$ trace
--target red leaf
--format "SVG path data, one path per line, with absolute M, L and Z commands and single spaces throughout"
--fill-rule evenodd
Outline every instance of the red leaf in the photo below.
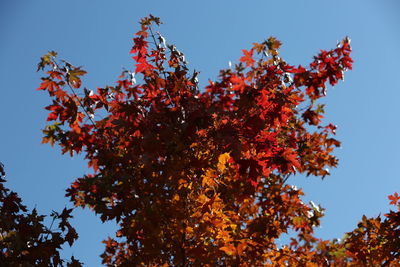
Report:
M 59 90 L 60 89 L 57 83 L 52 80 L 46 78 L 42 78 L 43 82 L 41 83 L 39 88 L 36 90 L 48 90 L 50 92 L 54 92 L 55 89 Z

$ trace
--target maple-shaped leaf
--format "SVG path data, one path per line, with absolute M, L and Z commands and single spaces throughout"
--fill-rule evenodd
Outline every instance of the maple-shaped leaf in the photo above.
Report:
M 268 37 L 267 43 L 268 49 L 268 53 L 272 54 L 274 56 L 278 55 L 278 49 L 280 48 L 281 44 L 281 42 L 274 37 L 270 37 L 269 39 Z
M 51 58 L 57 56 L 57 53 L 55 51 L 51 51 L 45 55 L 41 57 L 41 61 L 38 64 L 38 66 L 37 71 L 42 70 L 48 65 L 52 64 Z
M 274 37 L 269 37 L 269 38 L 267 42 L 269 49 L 271 49 L 275 50 L 279 49 L 282 43 Z
M 52 93 L 53 92 L 60 89 L 58 83 L 50 79 L 42 78 L 43 82 L 42 82 L 37 90 L 47 90 Z
M 81 85 L 81 80 L 80 76 L 82 76 L 86 74 L 86 71 L 83 70 L 79 67 L 75 68 L 74 68 L 70 70 L 69 70 L 67 78 L 68 83 L 74 88 L 79 88 Z
M 75 229 L 69 225 L 68 226 L 68 231 L 66 235 L 65 236 L 65 240 L 68 242 L 69 246 L 72 246 L 76 239 L 78 239 L 78 235 Z
M 397 203 L 400 199 L 400 197 L 396 191 L 394 194 L 388 196 L 388 198 L 390 201 L 390 205 L 397 205 Z
M 153 67 L 155 66 L 153 66 L 147 62 L 141 62 L 137 64 L 136 63 L 136 68 L 135 72 L 138 73 L 149 71 L 155 68 Z
M 241 62 L 245 63 L 246 67 L 250 66 L 253 67 L 255 62 L 255 60 L 253 58 L 253 51 L 255 50 L 251 49 L 250 51 L 244 50 L 242 50 L 243 54 L 244 54 L 240 59 Z
M 253 43 L 253 49 L 259 54 L 265 50 L 266 46 L 264 43 Z

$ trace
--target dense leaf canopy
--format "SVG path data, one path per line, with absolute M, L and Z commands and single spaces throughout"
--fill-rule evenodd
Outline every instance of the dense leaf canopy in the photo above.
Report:
M 42 57 L 37 69 L 46 73 L 38 90 L 48 91 L 53 103 L 47 107 L 49 124 L 44 131 L 43 142 L 59 145 L 64 153 L 83 153 L 93 173 L 77 179 L 66 192 L 75 206 L 90 207 L 104 221 L 116 220 L 119 226 L 116 237 L 105 240 L 106 250 L 101 256 L 106 266 L 259 266 L 263 265 L 286 266 L 349 266 L 399 264 L 400 232 L 400 210 L 387 212 L 384 219 L 363 217 L 357 228 L 340 241 L 320 240 L 314 236 L 314 229 L 319 226 L 323 211 L 322 207 L 302 201 L 302 190 L 288 184 L 286 179 L 298 173 L 324 178 L 339 163 L 333 152 L 341 143 L 334 138 L 336 126 L 323 122 L 324 105 L 318 100 L 325 96 L 328 88 L 344 78 L 344 72 L 352 68 L 350 40 L 345 37 L 332 51 L 321 50 L 308 67 L 289 65 L 279 55 L 280 41 L 272 37 L 245 50 L 237 65 L 221 71 L 217 81 L 212 81 L 203 89 L 199 89 L 198 72 L 189 70 L 184 54 L 153 29 L 161 23 L 159 19 L 151 15 L 140 21 L 141 29 L 135 35 L 131 52 L 135 65 L 135 70 L 124 70 L 115 85 L 92 90 L 82 87 L 82 76 L 87 73 L 81 68 L 57 59 L 57 52 L 50 52 Z M 278 239 L 289 233 L 290 239 L 286 245 L 279 244 Z M 397 194 L 389 197 L 393 205 L 399 207 L 399 198 Z

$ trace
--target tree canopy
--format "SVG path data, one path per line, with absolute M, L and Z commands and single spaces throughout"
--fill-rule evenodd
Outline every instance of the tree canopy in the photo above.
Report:
M 76 207 L 89 207 L 104 221 L 116 221 L 119 227 L 115 237 L 104 240 L 105 250 L 101 256 L 106 266 L 239 266 L 280 265 L 329 266 L 390 265 L 399 263 L 400 197 L 396 194 L 388 197 L 397 210 L 375 218 L 363 217 L 355 230 L 348 233 L 343 240 L 321 240 L 315 236 L 314 229 L 319 226 L 324 209 L 312 203 L 304 203 L 302 190 L 288 184 L 288 178 L 296 174 L 312 175 L 323 179 L 339 163 L 333 152 L 341 144 L 335 137 L 336 125 L 323 122 L 324 106 L 320 102 L 329 88 L 344 78 L 344 72 L 352 68 L 350 39 L 346 37 L 332 50 L 321 50 L 307 67 L 291 65 L 281 58 L 279 52 L 281 42 L 273 36 L 245 51 L 237 64 L 221 71 L 217 81 L 212 81 L 203 89 L 199 88 L 197 71 L 189 70 L 184 54 L 154 29 L 161 23 L 159 18 L 150 15 L 140 21 L 140 29 L 133 38 L 132 57 L 135 63 L 135 70 L 124 70 L 115 85 L 90 90 L 82 86 L 82 78 L 87 72 L 81 68 L 57 58 L 57 53 L 52 51 L 42 57 L 37 69 L 46 72 L 38 89 L 47 91 L 53 102 L 47 107 L 49 124 L 44 131 L 43 143 L 58 144 L 64 153 L 84 155 L 93 173 L 76 179 L 67 190 L 67 195 Z M 290 239 L 287 244 L 281 244 L 278 238 L 289 234 Z M 62 242 L 71 242 L 66 235 Z

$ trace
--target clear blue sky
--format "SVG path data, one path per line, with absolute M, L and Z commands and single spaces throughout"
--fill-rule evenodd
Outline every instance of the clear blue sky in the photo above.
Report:
M 206 0 L 202 1 L 105 1 L 0 0 L 0 78 L 1 86 L 0 109 L 1 126 L 0 137 L 0 159 L 6 166 L 8 186 L 19 193 L 28 207 L 37 207 L 42 214 L 71 205 L 64 196 L 64 191 L 74 179 L 88 172 L 86 164 L 80 157 L 61 156 L 59 149 L 40 144 L 47 112 L 42 108 L 51 102 L 46 94 L 35 91 L 41 76 L 35 72 L 39 57 L 50 50 L 57 50 L 60 56 L 76 65 L 82 65 L 89 72 L 84 85 L 91 88 L 113 83 L 123 67 L 132 68 L 133 64 L 128 53 L 131 47 L 131 38 L 138 29 L 138 19 L 151 13 L 162 18 L 164 24 L 161 29 L 168 42 L 173 43 L 186 55 L 191 67 L 201 71 L 202 84 L 216 77 L 219 69 L 227 67 L 229 61 L 235 62 L 241 55 L 241 49 L 248 49 L 253 43 L 272 35 L 283 41 L 282 56 L 290 64 L 307 64 L 320 49 L 332 49 L 339 40 L 348 35 L 352 39 L 354 70 L 347 73 L 344 83 L 329 91 L 325 100 L 328 120 L 339 126 L 338 136 L 343 146 L 337 153 L 341 164 L 323 181 L 314 178 L 295 177 L 288 181 L 302 187 L 306 193 L 306 200 L 312 200 L 326 208 L 326 215 L 318 232 L 321 238 L 341 238 L 344 232 L 352 230 L 362 215 L 374 216 L 389 209 L 387 195 L 400 190 L 399 170 L 400 164 L 400 118 L 399 113 L 400 85 L 398 81 L 400 57 L 400 2 L 396 0 L 375 1 L 361 0 L 340 0 L 332 1 L 310 0 L 272 1 L 267 0 L 245 1 Z M 89 210 L 75 211 L 74 223 L 81 237 L 72 249 L 67 249 L 64 254 L 67 258 L 72 254 L 90 266 L 100 266 L 99 254 L 104 250 L 100 241 L 113 234 L 115 227 L 112 223 L 102 224 Z

